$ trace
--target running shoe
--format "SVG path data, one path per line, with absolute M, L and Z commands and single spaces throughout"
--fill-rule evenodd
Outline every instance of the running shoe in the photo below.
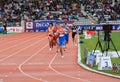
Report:
M 61 57 L 64 58 L 63 54 Z

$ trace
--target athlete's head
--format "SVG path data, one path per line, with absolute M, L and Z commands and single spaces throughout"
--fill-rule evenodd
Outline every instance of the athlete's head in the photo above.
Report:
M 75 26 L 75 23 L 72 23 L 72 26 Z
M 53 23 L 49 23 L 49 27 L 52 27 L 53 25 Z
M 56 23 L 55 26 L 56 29 L 58 27 L 58 23 Z
M 64 23 L 63 25 L 65 29 L 67 25 L 67 24 L 68 23 Z
M 58 23 L 58 26 L 57 26 L 59 30 L 61 28 L 61 24 Z

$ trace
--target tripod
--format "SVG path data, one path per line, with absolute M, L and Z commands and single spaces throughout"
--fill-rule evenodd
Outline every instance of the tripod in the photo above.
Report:
M 103 54 L 103 50 L 100 40 L 100 38 L 99 34 L 100 36 L 100 31 L 98 29 L 97 33 L 98 37 L 98 41 L 97 42 L 93 53 L 95 53 L 95 51 L 98 45 L 99 45 L 100 48 Z
M 111 41 L 112 45 L 118 56 L 120 58 L 119 54 L 111 38 L 111 33 L 110 35 L 111 31 L 104 31 L 105 33 L 104 38 L 105 44 L 103 53 L 105 50 L 106 52 L 106 57 L 108 55 L 108 51 L 110 48 L 110 43 Z

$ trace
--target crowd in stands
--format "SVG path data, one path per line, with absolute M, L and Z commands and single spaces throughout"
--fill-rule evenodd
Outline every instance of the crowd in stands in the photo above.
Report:
M 98 23 L 103 22 L 107 20 L 120 20 L 120 2 L 119 2 L 116 0 L 113 3 L 112 0 L 107 0 L 109 1 L 103 0 L 105 2 L 98 3 L 97 0 L 0 0 L 0 22 L 5 21 L 14 23 L 15 22 L 20 22 L 22 20 L 29 20 L 27 21 L 36 20 L 69 20 L 79 20 L 78 18 L 82 16 L 84 16 L 82 12 L 81 14 L 81 5 L 82 3 L 85 8 L 85 11 L 92 14 L 93 17 L 98 17 L 96 18 L 98 22 Z
M 84 4 L 85 8 L 85 11 L 90 14 L 91 14 L 91 15 L 94 19 L 95 17 L 98 23 L 102 23 L 106 21 L 119 21 L 120 19 L 120 1 L 118 0 L 113 0 L 115 1 L 111 0 L 102 0 L 102 1 L 98 3 L 97 0 L 91 0 L 93 1 L 89 0 L 84 0 L 83 6 Z
M 20 22 L 22 20 L 52 20 L 50 19 L 59 20 L 78 20 L 79 15 L 80 16 L 84 16 L 83 15 L 81 12 L 80 4 L 79 0 L 73 0 L 75 2 L 72 2 L 72 0 L 4 0 L 0 0 L 0 21 L 7 20 L 5 21 L 12 22 Z

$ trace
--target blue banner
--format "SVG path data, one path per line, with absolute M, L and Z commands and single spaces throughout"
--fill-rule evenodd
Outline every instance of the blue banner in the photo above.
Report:
M 53 23 L 53 25 L 57 23 L 58 23 L 62 24 L 66 22 L 67 24 L 67 21 L 61 20 L 36 20 L 38 21 L 30 22 L 26 22 L 26 30 L 30 32 L 30 31 L 39 32 L 45 32 L 48 28 L 50 23 Z
M 115 25 L 111 26 L 113 27 L 113 30 L 120 30 L 120 24 L 119 25 Z
M 77 25 L 77 26 L 79 29 L 90 30 L 103 30 L 103 25 Z M 112 26 L 112 30 L 120 30 L 120 24 L 115 24 L 113 25 Z
M 49 25 L 49 23 L 54 23 L 52 24 L 61 23 L 59 24 L 67 23 L 69 25 L 73 25 L 71 24 L 75 22 L 74 21 L 70 21 L 58 20 L 36 20 L 38 21 L 30 22 L 26 22 L 26 29 L 25 30 L 29 32 L 29 31 L 38 32 L 44 32 L 48 29 Z M 77 26 L 79 30 L 103 30 L 103 25 L 75 25 Z M 115 24 L 113 25 L 112 26 L 112 30 L 120 30 L 120 24 Z
M 49 23 L 51 23 L 55 24 L 56 22 L 56 20 L 46 20 L 42 21 L 43 20 L 34 22 L 34 26 L 37 31 L 46 31 L 48 29 L 49 25 Z

